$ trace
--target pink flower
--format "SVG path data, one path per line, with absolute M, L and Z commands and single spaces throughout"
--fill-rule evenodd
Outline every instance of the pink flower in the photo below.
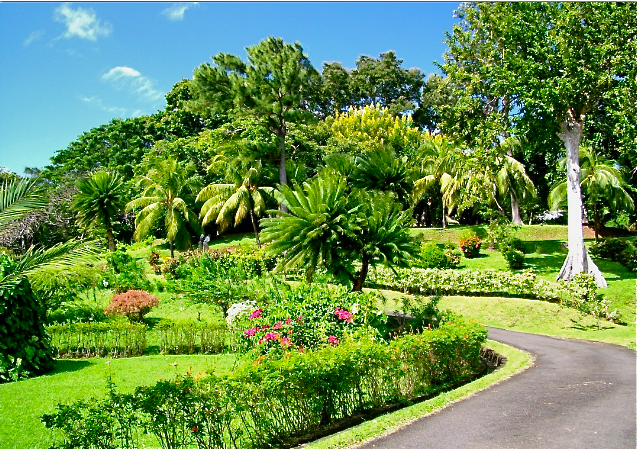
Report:
M 254 327 L 246 330 L 243 333 L 246 338 L 248 338 L 254 336 L 259 329 L 258 327 Z
M 287 337 L 283 337 L 280 342 L 281 346 L 285 349 L 289 348 L 291 345 L 292 344 L 290 339 Z
M 265 337 L 264 337 L 266 341 L 273 340 L 278 340 L 280 339 L 280 335 L 278 333 L 274 332 L 269 332 L 267 333 L 266 333 Z
M 335 310 L 335 314 L 339 320 L 345 320 L 346 322 L 351 323 L 353 322 L 353 314 L 348 311 L 347 310 L 336 307 Z
M 249 319 L 253 319 L 261 317 L 261 315 L 263 311 L 263 309 L 258 309 L 256 310 L 248 316 Z
M 273 330 L 277 330 L 282 328 L 283 323 L 282 321 L 278 321 L 272 328 Z
M 339 340 L 337 337 L 333 336 L 329 336 L 328 339 L 329 344 L 333 345 L 331 346 L 336 346 L 339 344 Z
M 285 323 L 286 325 L 290 325 L 292 323 L 292 319 L 289 318 L 285 320 Z

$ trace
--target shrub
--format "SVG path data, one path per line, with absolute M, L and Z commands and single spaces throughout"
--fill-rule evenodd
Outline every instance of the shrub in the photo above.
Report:
M 491 222 L 488 229 L 488 237 L 490 242 L 494 248 L 502 250 L 514 237 L 515 233 L 519 230 L 520 226 L 518 225 L 513 225 L 509 220 L 500 217 L 492 221 Z M 515 248 L 521 251 L 523 249 Z
M 147 347 L 146 335 L 147 327 L 142 324 L 110 322 L 108 323 L 77 323 L 53 325 L 47 327 L 46 330 L 51 339 L 55 357 L 62 358 L 78 358 L 103 356 L 120 357 L 130 357 L 143 355 Z
M 69 303 L 76 300 L 82 293 L 85 299 L 96 299 L 96 290 L 103 287 L 102 281 L 105 273 L 99 268 L 87 265 L 79 265 L 63 269 L 48 269 L 42 270 L 30 276 L 31 284 L 34 292 L 49 310 L 60 308 L 63 303 Z
M 478 257 L 482 242 L 480 238 L 476 235 L 472 233 L 468 233 L 460 238 L 459 245 L 461 251 L 465 257 L 469 258 L 473 258 Z
M 156 329 L 160 336 L 160 354 L 215 354 L 223 352 L 225 345 L 227 330 L 225 323 L 190 322 L 188 323 L 172 323 L 168 325 L 158 326 Z
M 118 248 L 118 250 L 107 255 L 108 271 L 105 285 L 113 289 L 118 293 L 122 293 L 131 290 L 151 290 L 151 285 L 145 274 L 141 264 L 129 255 L 124 248 Z
M 420 253 L 420 265 L 424 268 L 446 268 L 447 262 L 444 252 L 435 243 L 431 242 L 428 242 L 421 244 Z
M 45 311 L 43 305 L 33 292 L 28 278 L 24 277 L 18 283 L 0 290 L 0 383 L 17 380 L 46 372 L 53 368 L 52 352 L 49 339 L 44 329 Z M 16 268 L 16 262 L 4 254 L 0 254 L 0 278 L 7 276 Z
M 519 269 L 523 268 L 524 264 L 525 256 L 523 252 L 519 250 L 512 247 L 505 247 L 502 251 L 503 256 L 511 269 Z
M 631 271 L 637 271 L 637 240 L 634 245 L 631 241 L 623 239 L 605 239 L 594 243 L 590 246 L 589 251 L 592 256 L 608 259 L 621 264 Z
M 445 248 L 444 253 L 447 259 L 447 268 L 456 268 L 460 265 L 462 253 L 453 244 L 447 243 L 449 244 L 445 244 Z
M 46 321 L 47 324 L 63 323 L 74 323 L 97 322 L 103 321 L 106 317 L 103 308 L 96 305 L 92 305 L 78 301 L 74 301 L 70 302 L 64 302 L 60 304 L 58 308 L 47 310 Z
M 155 385 L 138 387 L 132 395 L 116 394 L 112 388 L 107 399 L 93 403 L 77 402 L 69 406 L 58 406 L 58 411 L 42 417 L 48 428 L 60 429 L 67 447 L 111 447 L 98 445 L 102 438 L 121 447 L 139 447 L 134 437 L 142 433 L 154 435 L 157 442 L 152 447 L 173 448 L 184 447 L 240 449 L 248 447 L 253 449 L 297 446 L 299 436 L 312 434 L 328 426 L 346 421 L 353 416 L 394 403 L 403 403 L 420 396 L 437 392 L 459 381 L 471 379 L 481 368 L 480 349 L 486 338 L 486 330 L 477 324 L 464 322 L 455 316 L 444 316 L 439 328 L 397 338 L 386 344 L 368 337 L 357 339 L 345 338 L 337 344 L 324 346 L 307 352 L 291 351 L 284 357 L 260 357 L 252 363 L 245 363 L 226 378 L 211 376 L 200 378 L 188 374 L 171 381 L 159 381 Z M 125 443 L 116 440 L 123 423 L 128 423 L 126 436 L 133 438 Z M 92 419 L 94 409 L 101 420 Z
M 115 294 L 111 299 L 109 305 L 104 308 L 104 312 L 107 316 L 116 315 L 124 315 L 132 321 L 142 322 L 144 315 L 150 311 L 154 306 L 158 305 L 158 298 L 144 291 L 138 290 L 129 290 L 123 293 Z

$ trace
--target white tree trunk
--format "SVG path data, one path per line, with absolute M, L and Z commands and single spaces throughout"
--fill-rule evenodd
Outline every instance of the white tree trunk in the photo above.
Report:
M 522 225 L 523 223 L 520 214 L 520 202 L 517 197 L 513 191 L 511 191 L 510 196 L 511 201 L 512 219 L 512 223 L 515 225 Z M 508 156 L 513 157 L 513 152 L 509 146 L 507 153 Z
M 567 192 L 568 214 L 568 255 L 557 278 L 567 281 L 577 274 L 582 272 L 592 274 L 598 287 L 607 287 L 606 282 L 601 272 L 589 256 L 584 243 L 582 216 L 582 201 L 580 181 L 579 146 L 582 134 L 582 124 L 576 120 L 570 118 L 561 124 L 561 132 L 559 136 L 565 145 L 567 153 Z

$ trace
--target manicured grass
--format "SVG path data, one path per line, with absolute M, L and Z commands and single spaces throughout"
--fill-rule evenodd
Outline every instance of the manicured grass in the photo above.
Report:
M 418 419 L 436 412 L 454 403 L 467 398 L 498 383 L 531 366 L 533 362 L 533 357 L 527 353 L 503 344 L 489 340 L 486 345 L 507 358 L 507 363 L 499 369 L 483 377 L 454 390 L 439 395 L 431 399 L 399 410 L 395 412 L 383 415 L 333 435 L 299 446 L 314 449 L 333 449 L 350 447 L 390 433 L 403 427 Z
M 53 432 L 45 427 L 40 418 L 41 414 L 54 412 L 56 403 L 71 403 L 77 400 L 104 397 L 106 393 L 106 384 L 109 374 L 120 392 L 132 392 L 137 386 L 154 384 L 158 379 L 169 379 L 190 371 L 194 374 L 212 372 L 219 374 L 229 373 L 236 360 L 235 354 L 208 356 L 151 356 L 115 359 L 98 358 L 79 360 L 57 360 L 55 371 L 41 377 L 0 385 L 0 448 L 5 449 L 47 449 L 53 442 Z
M 482 325 L 523 332 L 553 336 L 563 338 L 572 338 L 611 343 L 636 349 L 635 342 L 636 333 L 634 325 L 619 325 L 603 320 L 598 320 L 589 315 L 585 315 L 573 309 L 561 307 L 557 304 L 534 300 L 509 298 L 452 296 L 442 298 L 438 305 L 440 310 L 448 310 L 478 322 Z M 381 290 L 382 295 L 388 300 L 384 306 L 385 310 L 401 310 L 402 298 L 407 297 L 418 301 L 418 297 L 407 295 L 398 292 Z M 423 301 L 429 301 L 424 297 L 419 297 Z

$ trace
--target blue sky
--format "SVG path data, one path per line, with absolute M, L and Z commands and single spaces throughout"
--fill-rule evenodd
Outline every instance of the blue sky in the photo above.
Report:
M 178 80 L 192 77 L 193 69 L 219 52 L 233 53 L 245 58 L 245 47 L 253 45 L 270 36 L 280 37 L 289 42 L 299 41 L 314 66 L 320 70 L 324 62 L 337 61 L 351 69 L 360 55 L 378 57 L 380 53 L 393 49 L 405 68 L 418 67 L 428 75 L 437 70 L 432 62 L 442 61 L 444 32 L 454 25 L 453 12 L 459 2 L 393 2 L 314 2 L 128 3 L 0 3 L 0 162 L 0 166 L 22 175 L 24 167 L 42 167 L 50 163 L 49 159 L 84 132 L 118 118 L 127 118 L 154 113 L 165 106 L 164 96 Z

